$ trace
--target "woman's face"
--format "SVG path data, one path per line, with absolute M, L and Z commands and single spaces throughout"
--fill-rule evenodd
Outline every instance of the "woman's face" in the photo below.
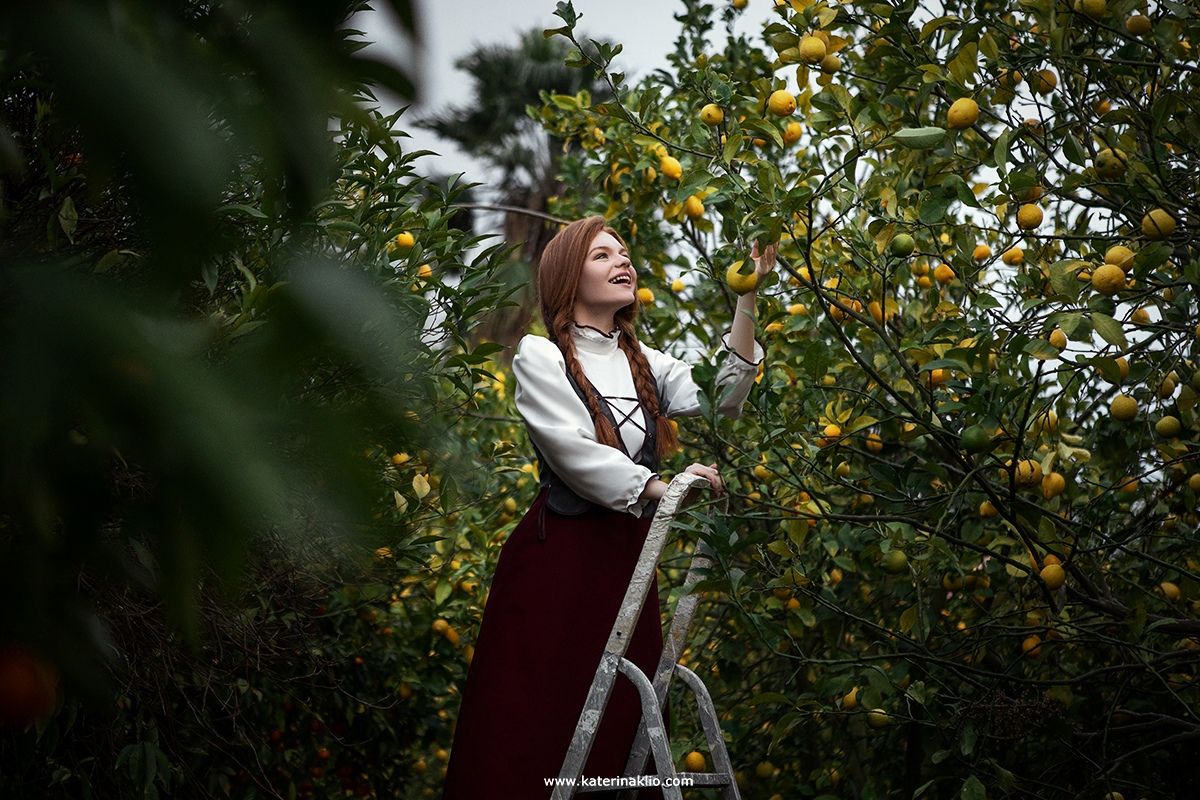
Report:
M 634 302 L 636 294 L 636 275 L 626 250 L 615 237 L 604 230 L 594 237 L 584 261 L 576 298 L 577 305 L 584 305 L 598 313 L 611 313 Z M 619 278 L 625 278 L 626 282 L 619 282 Z

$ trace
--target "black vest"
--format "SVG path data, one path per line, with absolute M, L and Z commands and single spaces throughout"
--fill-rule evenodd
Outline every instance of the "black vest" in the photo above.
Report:
M 549 487 L 549 494 L 546 501 L 551 510 L 559 514 L 572 516 L 582 514 L 592 510 L 610 510 L 576 494 L 550 467 L 535 444 L 534 449 L 537 456 L 541 488 Z M 658 461 L 656 451 L 656 423 L 651 413 L 643 404 L 639 404 L 642 410 L 646 427 L 646 437 L 638 456 L 634 461 L 656 473 Z M 599 406 L 614 428 L 621 451 L 629 455 L 618 425 L 607 402 L 593 387 L 592 392 Z M 566 376 L 575 392 L 587 407 L 583 389 L 568 371 Z M 653 517 L 659 502 L 653 499 L 645 505 L 641 517 Z M 660 410 L 665 414 L 666 410 L 655 379 L 651 376 L 652 387 L 659 398 Z M 596 419 L 592 416 L 593 426 Z

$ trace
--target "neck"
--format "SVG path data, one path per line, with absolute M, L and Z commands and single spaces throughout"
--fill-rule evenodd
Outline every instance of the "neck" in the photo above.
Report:
M 573 317 L 574 322 L 579 325 L 588 325 L 606 333 L 617 327 L 615 322 L 613 313 L 598 312 L 580 307 L 576 307 Z

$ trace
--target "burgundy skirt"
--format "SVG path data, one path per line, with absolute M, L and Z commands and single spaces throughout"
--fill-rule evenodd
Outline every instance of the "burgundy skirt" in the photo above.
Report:
M 548 490 L 543 489 L 501 548 L 467 676 L 445 778 L 443 800 L 533 800 L 549 798 L 553 789 L 544 779 L 557 777 L 652 520 L 610 510 L 598 510 L 578 516 L 559 515 L 545 506 Z M 582 775 L 612 778 L 622 773 L 639 726 L 641 709 L 638 693 L 627 677 L 619 673 Z M 662 611 L 655 577 L 625 655 L 652 680 L 662 651 Z M 641 789 L 638 800 L 661 799 L 659 788 Z M 580 794 L 584 798 L 612 798 L 615 792 Z M 670 711 L 664 708 L 664 721 L 670 731 Z M 645 772 L 655 772 L 651 755 Z

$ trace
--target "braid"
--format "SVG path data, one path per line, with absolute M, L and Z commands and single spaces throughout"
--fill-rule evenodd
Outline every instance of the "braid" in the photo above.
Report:
M 660 408 L 659 397 L 652 382 L 652 373 L 648 362 L 638 343 L 635 333 L 632 319 L 625 318 L 616 320 L 621 332 L 618 343 L 629 362 L 637 396 L 655 421 L 657 438 L 656 454 L 661 459 L 674 454 L 681 447 L 673 425 Z
M 579 386 L 584 389 L 584 400 L 594 419 L 597 442 L 620 449 L 617 434 L 607 416 L 598 405 L 598 393 L 588 378 L 576 356 L 574 340 L 566 324 L 556 334 L 556 343 L 563 354 L 566 367 Z

